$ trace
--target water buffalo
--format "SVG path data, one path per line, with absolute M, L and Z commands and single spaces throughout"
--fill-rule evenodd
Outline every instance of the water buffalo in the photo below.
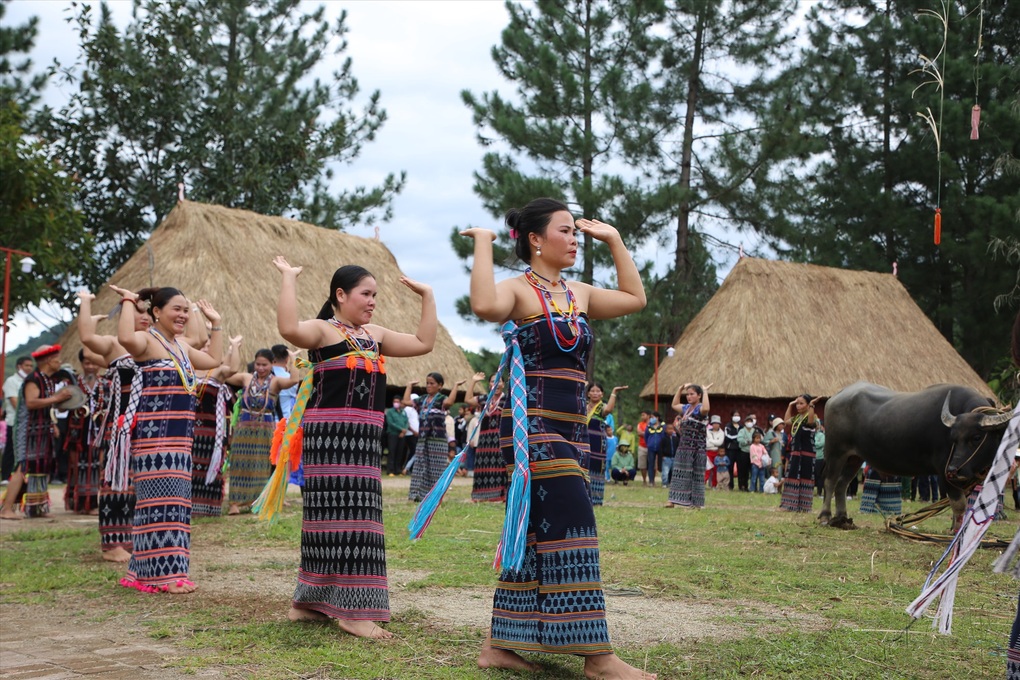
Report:
M 996 452 L 1010 415 L 992 411 L 993 402 L 973 389 L 959 385 L 939 384 L 915 393 L 899 393 L 875 384 L 860 382 L 843 389 L 829 400 L 824 408 L 826 429 L 823 509 L 819 516 L 820 523 L 836 527 L 853 526 L 846 513 L 846 489 L 864 460 L 883 473 L 902 476 L 937 475 L 948 491 L 954 516 L 954 528 L 958 525 L 966 508 L 966 490 L 989 466 Z M 835 517 L 830 513 L 833 496 L 836 501 Z

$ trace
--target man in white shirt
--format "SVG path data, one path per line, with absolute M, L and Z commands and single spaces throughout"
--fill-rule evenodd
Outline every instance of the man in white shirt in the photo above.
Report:
M 402 473 L 407 474 L 413 466 L 420 426 L 419 414 L 416 407 L 410 406 L 405 406 L 404 411 L 408 419 L 408 429 L 404 438 L 407 460 Z M 412 394 L 411 397 L 416 403 L 419 398 L 417 394 Z
M 7 432 L 7 436 L 2 455 L 2 463 L 0 473 L 2 484 L 6 485 L 14 467 L 14 426 L 17 408 L 19 392 L 25 379 L 34 369 L 34 362 L 30 356 L 22 356 L 17 359 L 16 366 L 16 372 L 6 379 L 3 385 L 3 407 Z

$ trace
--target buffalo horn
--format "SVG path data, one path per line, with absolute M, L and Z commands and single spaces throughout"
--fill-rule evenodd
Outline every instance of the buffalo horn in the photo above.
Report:
M 943 405 L 941 413 L 941 420 L 946 426 L 951 428 L 954 424 L 957 417 L 950 412 L 949 405 L 951 395 L 951 391 L 948 392 Z
M 1005 411 L 1003 412 L 986 415 L 981 418 L 979 425 L 982 429 L 996 429 L 1006 425 L 1013 415 L 1010 411 Z

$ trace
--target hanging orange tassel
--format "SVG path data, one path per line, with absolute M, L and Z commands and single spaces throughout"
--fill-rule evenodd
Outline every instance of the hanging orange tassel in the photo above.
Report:
M 271 445 L 270 456 L 271 465 L 276 465 L 279 457 L 280 448 L 281 448 L 286 427 L 287 421 L 286 419 L 280 419 L 275 427 Z
M 301 461 L 303 441 L 303 428 L 299 426 L 294 433 L 292 437 L 289 449 L 290 453 L 289 458 L 290 469 L 292 473 L 299 468 Z
M 378 358 L 377 364 L 378 370 L 382 375 L 386 373 L 385 365 L 385 361 L 386 361 L 384 356 L 380 354 Z
M 936 208 L 935 212 L 934 223 L 934 245 L 940 245 L 941 239 L 941 208 Z
M 369 374 L 374 373 L 374 367 L 373 363 L 371 359 L 366 358 L 364 362 L 365 364 L 365 372 Z
M 971 117 L 971 127 L 970 140 L 979 140 L 979 130 L 981 107 L 975 104 L 972 108 Z

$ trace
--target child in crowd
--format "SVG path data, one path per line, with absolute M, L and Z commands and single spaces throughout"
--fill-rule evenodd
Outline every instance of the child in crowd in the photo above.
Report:
M 726 449 L 722 449 L 715 459 L 716 472 L 717 478 L 717 488 L 724 491 L 730 490 L 729 484 L 730 480 L 730 475 L 729 466 L 731 462 Z
M 781 488 L 781 482 L 778 477 L 778 466 L 773 466 L 770 471 L 771 475 L 764 483 L 764 494 L 775 494 L 780 492 Z
M 751 466 L 750 492 L 763 492 L 764 485 L 769 467 L 770 462 L 768 453 L 766 448 L 762 443 L 762 433 L 755 431 L 752 437 L 752 443 L 749 450 Z
M 618 442 L 613 425 L 607 422 L 604 429 L 606 438 L 606 452 L 607 460 L 612 461 L 614 455 L 617 449 Z M 611 466 L 607 465 L 605 467 L 605 478 L 607 482 L 611 479 Z M 609 414 L 610 419 L 613 414 Z

